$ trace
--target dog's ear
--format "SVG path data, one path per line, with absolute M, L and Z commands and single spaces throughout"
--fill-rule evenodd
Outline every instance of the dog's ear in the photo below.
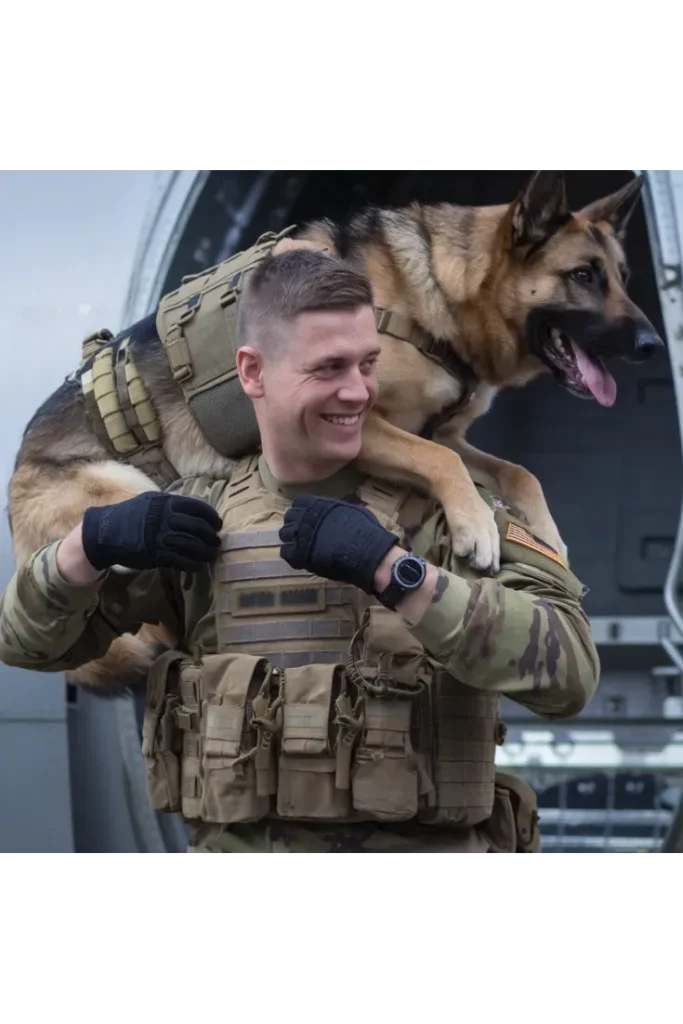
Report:
M 609 224 L 618 238 L 623 241 L 629 220 L 638 201 L 643 183 L 643 176 L 635 177 L 619 190 L 611 195 L 591 203 L 582 210 L 579 215 L 587 219 L 594 224 L 605 222 Z
M 570 212 L 567 204 L 565 184 L 562 172 L 554 171 L 536 171 L 511 207 L 510 224 L 510 241 L 513 247 L 536 247 L 541 245 L 569 220 Z

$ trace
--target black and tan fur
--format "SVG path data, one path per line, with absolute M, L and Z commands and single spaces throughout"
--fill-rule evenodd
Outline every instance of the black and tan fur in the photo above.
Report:
M 325 245 L 369 275 L 376 305 L 407 316 L 433 337 L 448 343 L 479 379 L 471 402 L 444 425 L 432 441 L 418 436 L 430 420 L 458 402 L 463 389 L 459 381 L 409 343 L 381 334 L 378 402 L 369 415 L 363 431 L 362 465 L 377 476 L 416 483 L 434 494 L 444 505 L 457 552 L 483 570 L 498 565 L 498 536 L 491 511 L 482 503 L 472 482 L 472 475 L 523 510 L 535 532 L 561 551 L 563 546 L 537 480 L 526 470 L 473 449 L 464 438 L 471 422 L 486 412 L 499 388 L 523 385 L 550 369 L 566 387 L 572 385 L 547 355 L 550 328 L 565 331 L 585 352 L 608 357 L 644 358 L 661 343 L 653 327 L 627 296 L 623 233 L 640 191 L 639 181 L 573 215 L 567 207 L 562 176 L 556 172 L 537 172 L 519 197 L 509 205 L 480 208 L 414 204 L 402 210 L 372 210 L 359 215 L 343 226 L 324 221 L 308 226 L 297 239 L 279 242 L 279 251 L 301 245 Z M 20 562 L 39 547 L 66 534 L 79 521 L 87 505 L 117 502 L 154 486 L 137 469 L 113 462 L 89 426 L 77 382 L 66 382 L 40 409 L 26 430 L 10 485 L 10 515 L 16 559 Z M 204 474 L 221 478 L 232 472 L 232 463 L 210 448 L 188 410 L 154 330 L 143 322 L 140 339 L 133 343 L 134 356 L 162 424 L 165 453 L 181 477 Z M 116 641 L 105 658 L 74 673 L 74 679 L 106 687 L 145 673 L 155 640 L 172 644 L 172 639 L 145 627 L 137 637 L 125 636 Z M 577 268 L 595 267 L 595 281 L 590 287 L 571 276 Z

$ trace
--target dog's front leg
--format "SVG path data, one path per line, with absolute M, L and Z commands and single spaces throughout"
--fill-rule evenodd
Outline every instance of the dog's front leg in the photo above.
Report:
M 393 481 L 412 484 L 428 492 L 440 502 L 444 510 L 450 531 L 454 553 L 467 559 L 474 568 L 497 572 L 499 567 L 500 547 L 499 534 L 492 511 L 480 497 L 462 460 L 454 451 L 409 433 L 389 423 L 374 409 L 369 414 L 363 429 L 363 441 L 359 461 L 360 466 L 371 475 Z
M 552 547 L 566 560 L 567 550 L 548 507 L 541 485 L 535 476 L 523 467 L 506 461 L 479 450 L 467 442 L 455 429 L 446 427 L 437 434 L 438 442 L 460 455 L 469 472 L 483 485 L 521 511 L 528 521 L 531 530 Z

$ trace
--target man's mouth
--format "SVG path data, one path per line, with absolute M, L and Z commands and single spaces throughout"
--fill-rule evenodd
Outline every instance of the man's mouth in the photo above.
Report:
M 593 397 L 602 405 L 606 407 L 612 406 L 616 400 L 617 390 L 616 382 L 599 357 L 588 354 L 575 343 L 568 335 L 556 328 L 552 328 L 543 347 L 544 359 L 551 367 L 565 388 L 578 397 L 587 398 Z
M 344 415 L 322 414 L 322 418 L 333 425 L 352 428 L 360 423 L 363 413 L 357 413 L 352 415 Z

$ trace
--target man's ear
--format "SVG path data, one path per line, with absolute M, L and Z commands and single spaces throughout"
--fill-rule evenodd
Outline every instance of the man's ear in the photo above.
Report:
M 264 392 L 263 381 L 263 355 L 259 350 L 251 346 L 246 345 L 239 348 L 236 354 L 236 366 L 241 384 L 245 393 L 250 399 L 257 399 L 263 397 Z

